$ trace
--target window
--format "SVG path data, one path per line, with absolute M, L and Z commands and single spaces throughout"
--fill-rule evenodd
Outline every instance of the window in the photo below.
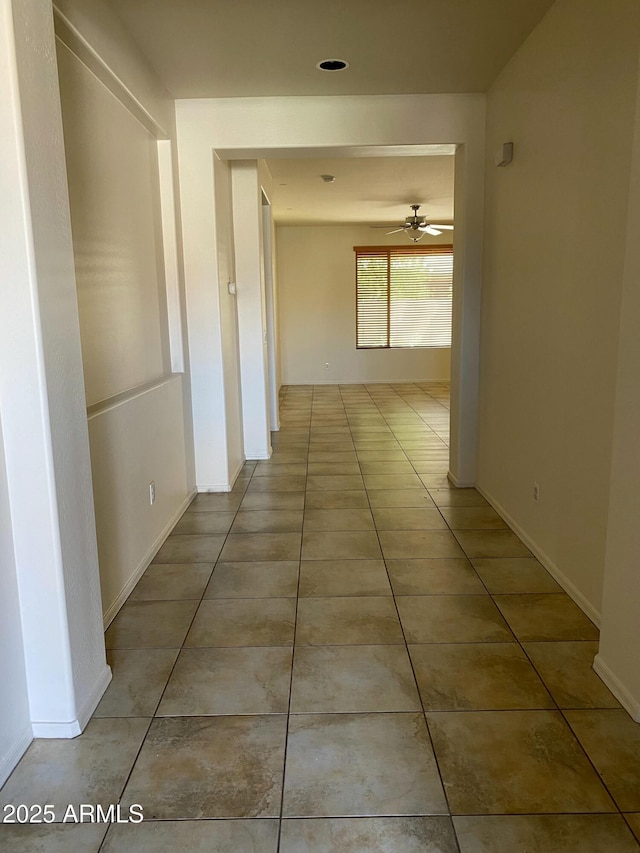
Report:
M 431 245 L 418 247 L 355 247 L 356 260 L 356 348 L 447 347 L 451 345 L 453 251 L 452 245 Z

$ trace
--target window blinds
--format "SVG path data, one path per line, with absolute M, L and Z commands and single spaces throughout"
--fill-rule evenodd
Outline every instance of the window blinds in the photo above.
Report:
M 453 246 L 431 245 L 422 247 L 356 247 L 356 343 L 358 348 L 450 347 L 451 340 Z

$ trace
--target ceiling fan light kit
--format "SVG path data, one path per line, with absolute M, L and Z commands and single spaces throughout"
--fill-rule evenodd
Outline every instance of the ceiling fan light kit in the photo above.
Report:
M 414 204 L 410 206 L 414 212 L 412 216 L 407 217 L 403 226 L 388 233 L 390 235 L 404 231 L 415 244 L 427 233 L 433 236 L 441 235 L 444 230 L 453 230 L 454 226 L 450 225 L 436 224 L 428 223 L 425 218 L 418 217 L 419 204 Z

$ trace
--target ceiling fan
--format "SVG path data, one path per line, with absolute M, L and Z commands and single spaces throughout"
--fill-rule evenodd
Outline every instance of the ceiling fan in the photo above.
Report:
M 404 231 L 414 243 L 419 241 L 423 237 L 425 233 L 436 236 L 441 234 L 444 230 L 453 230 L 455 226 L 446 224 L 436 224 L 428 223 L 425 218 L 418 216 L 419 204 L 413 204 L 410 208 L 414 211 L 413 216 L 407 216 L 404 224 L 399 228 L 387 233 L 390 234 L 399 233 Z

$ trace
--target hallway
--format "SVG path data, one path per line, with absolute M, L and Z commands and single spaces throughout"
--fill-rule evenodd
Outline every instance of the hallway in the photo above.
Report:
M 105 634 L 113 680 L 85 732 L 75 740 L 35 740 L 0 793 L 0 803 L 54 803 L 58 822 L 67 803 L 141 804 L 145 820 L 138 825 L 1 826 L 0 847 L 13 851 L 223 851 L 227 853 L 373 853 L 456 853 L 588 853 L 640 851 L 628 826 L 640 837 L 640 731 L 591 669 L 599 632 L 475 489 L 454 490 L 448 482 L 448 384 L 433 382 L 399 385 L 286 387 L 281 398 L 281 431 L 273 435 L 274 452 L 269 462 L 247 462 L 231 493 L 198 494 Z

